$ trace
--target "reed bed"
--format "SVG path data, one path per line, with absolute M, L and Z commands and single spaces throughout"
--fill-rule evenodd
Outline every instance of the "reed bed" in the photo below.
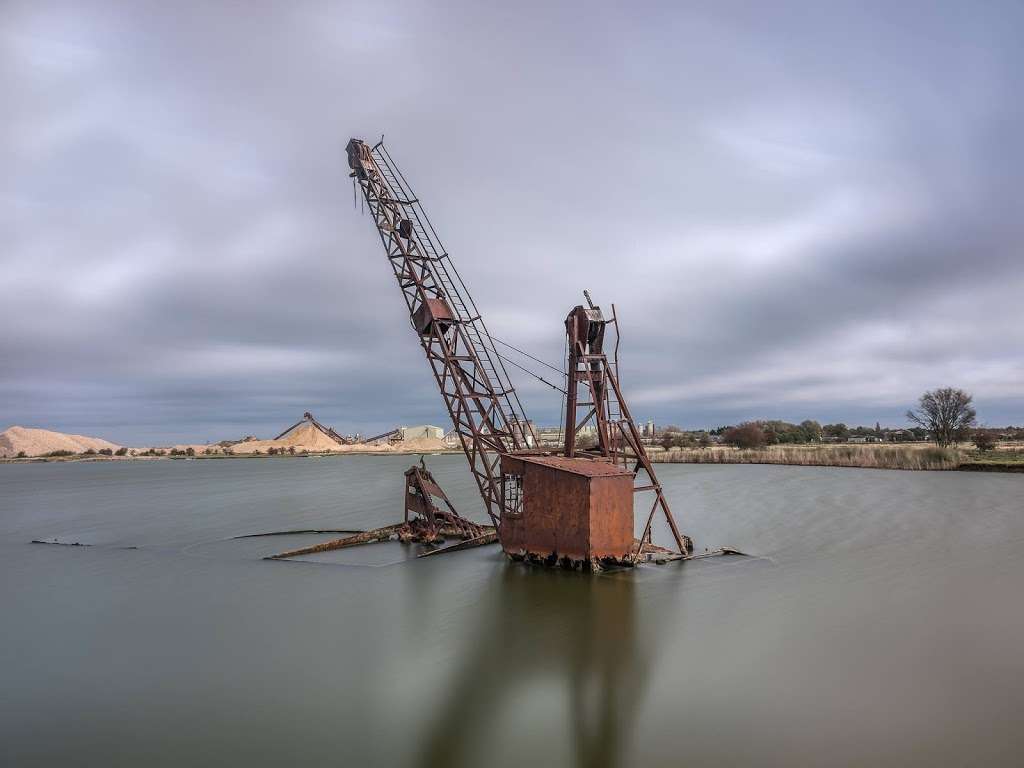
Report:
M 953 470 L 959 468 L 962 458 L 961 452 L 956 449 L 922 445 L 787 445 L 745 450 L 729 447 L 717 446 L 704 449 L 685 448 L 650 454 L 652 461 L 667 463 L 751 464 L 768 464 L 914 470 Z

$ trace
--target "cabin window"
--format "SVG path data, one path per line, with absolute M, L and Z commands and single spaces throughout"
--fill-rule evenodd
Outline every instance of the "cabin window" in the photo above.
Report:
M 504 473 L 502 479 L 502 517 L 521 517 L 523 510 L 523 476 L 519 474 Z

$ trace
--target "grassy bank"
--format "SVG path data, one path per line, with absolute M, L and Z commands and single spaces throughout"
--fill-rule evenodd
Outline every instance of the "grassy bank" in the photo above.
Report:
M 955 470 L 1009 472 L 1024 472 L 1024 447 L 1019 445 L 1005 446 L 996 450 L 981 452 L 968 443 L 960 447 L 942 449 L 931 444 L 915 443 L 891 445 L 818 444 L 773 446 L 762 449 L 743 450 L 727 446 L 717 446 L 706 448 L 685 448 L 651 452 L 651 461 L 667 463 L 748 464 L 769 464 L 913 470 Z
M 675 449 L 651 454 L 652 461 L 670 463 L 751 464 L 770 464 L 914 470 L 957 470 L 964 459 L 964 453 L 956 448 L 945 449 L 930 445 L 815 445 L 788 445 L 746 450 L 722 446 L 716 446 L 704 449 L 696 448 Z
M 965 452 L 959 469 L 969 471 L 1020 472 L 1024 472 L 1024 449 L 1015 446 L 1014 448 L 984 452 L 976 451 Z

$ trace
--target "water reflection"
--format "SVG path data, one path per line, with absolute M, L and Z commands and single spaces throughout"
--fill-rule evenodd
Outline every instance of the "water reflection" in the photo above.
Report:
M 221 540 L 242 533 L 283 528 L 367 527 L 392 521 L 406 456 L 333 461 L 223 461 L 8 465 L 0 468 L 0 613 L 4 618 L 0 655 L 0 765 L 292 764 L 375 766 L 440 765 L 528 768 L 545 765 L 1015 765 L 1024 750 L 1019 714 L 1024 708 L 1024 635 L 1023 476 L 788 467 L 665 465 L 661 478 L 700 545 L 727 543 L 775 562 L 726 558 L 593 578 L 508 565 L 499 551 L 477 550 L 380 568 L 262 563 L 269 550 Z M 460 456 L 430 463 L 447 492 L 463 487 L 456 508 L 470 509 L 476 493 Z M 55 538 L 103 545 L 78 548 L 29 545 L 28 540 Z
M 415 763 L 422 766 L 471 766 L 483 740 L 509 738 L 502 726 L 525 714 L 514 707 L 531 699 L 531 688 L 560 686 L 566 703 L 559 724 L 577 766 L 615 766 L 629 764 L 630 741 L 654 650 L 649 644 L 655 633 L 645 632 L 641 643 L 634 580 L 630 572 L 593 577 L 510 564 L 497 568 L 484 593 L 472 625 L 466 628 L 447 678 L 430 702 L 425 737 Z M 418 589 L 427 585 L 417 579 Z

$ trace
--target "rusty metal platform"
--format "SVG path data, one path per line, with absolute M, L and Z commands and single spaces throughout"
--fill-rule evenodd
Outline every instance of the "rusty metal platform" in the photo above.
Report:
M 635 550 L 633 504 L 633 473 L 612 463 L 585 458 L 523 456 L 504 454 L 501 462 L 504 510 L 500 542 L 505 552 L 514 559 L 550 564 L 597 569 L 613 565 L 631 564 Z

